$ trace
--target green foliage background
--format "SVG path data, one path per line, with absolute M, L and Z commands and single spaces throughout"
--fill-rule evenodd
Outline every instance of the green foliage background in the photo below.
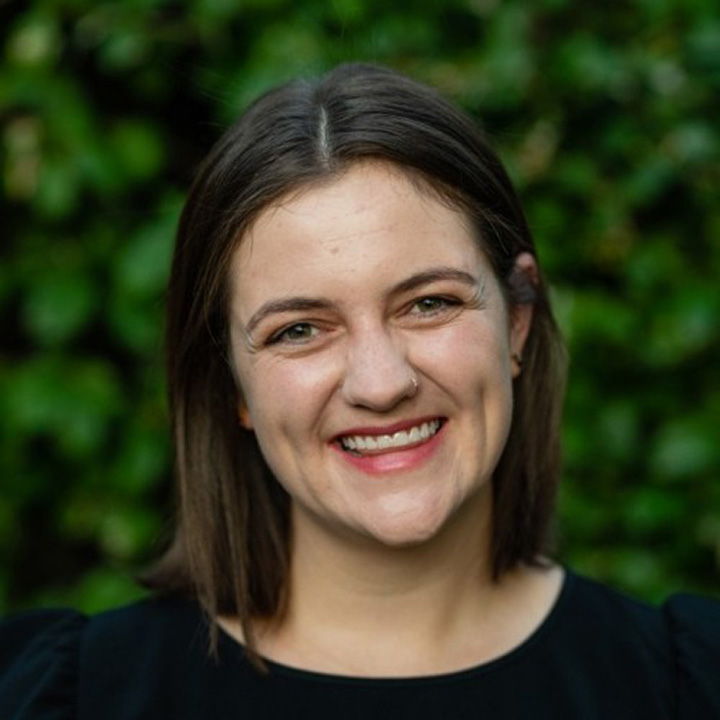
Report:
M 404 5 L 377 0 L 124 0 L 35 0 L 0 4 L 0 117 L 2 121 L 2 206 L 0 406 L 0 610 L 9 611 L 37 604 L 70 604 L 92 612 L 138 596 L 131 574 L 156 553 L 171 523 L 171 486 L 161 354 L 163 296 L 176 219 L 195 167 L 222 130 L 259 92 L 292 75 L 317 73 L 342 60 L 359 59 L 384 63 L 431 83 L 477 115 L 508 163 L 525 203 L 573 359 L 565 426 L 566 464 L 558 527 L 559 558 L 646 599 L 656 600 L 675 590 L 720 591 L 720 395 L 718 388 L 720 289 L 720 5 L 714 0 L 623 0 L 605 5 L 557 0 L 422 0 Z

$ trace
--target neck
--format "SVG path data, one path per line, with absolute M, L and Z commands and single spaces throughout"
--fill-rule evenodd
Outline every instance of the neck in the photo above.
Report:
M 490 525 L 485 513 L 472 517 L 469 508 L 463 508 L 467 518 L 458 517 L 430 541 L 410 546 L 393 547 L 371 539 L 334 535 L 330 537 L 323 526 L 296 523 L 290 579 L 290 608 L 298 615 L 307 613 L 309 619 L 316 611 L 326 625 L 333 614 L 346 626 L 349 617 L 355 625 L 366 620 L 372 622 L 379 604 L 386 606 L 403 605 L 403 618 L 409 618 L 411 609 L 422 612 L 425 622 L 433 612 L 440 618 L 447 618 L 446 611 L 452 609 L 467 591 L 475 595 L 492 585 L 488 563 Z
M 431 541 L 414 547 L 392 548 L 369 542 L 340 541 L 318 526 L 296 523 L 287 612 L 280 619 L 256 624 L 258 652 L 267 659 L 301 669 L 348 676 L 403 677 L 441 674 L 472 667 L 499 657 L 526 641 L 544 620 L 554 604 L 562 586 L 563 570 L 548 563 L 543 569 L 521 566 L 494 582 L 489 569 L 490 511 L 474 508 L 465 518 L 462 514 Z M 238 621 L 230 617 L 218 617 L 221 627 L 243 644 L 244 638 Z
M 489 566 L 491 521 L 489 497 L 478 497 L 476 503 L 468 503 L 432 540 L 409 547 L 391 547 L 367 538 L 342 536 L 317 523 L 299 522 L 295 517 L 288 611 L 279 624 L 260 629 L 260 651 L 272 659 L 288 664 L 354 674 L 413 675 L 434 673 L 439 667 L 454 669 L 476 663 L 479 648 L 467 638 L 476 637 L 480 628 L 488 647 L 494 646 L 495 623 L 489 622 L 496 614 L 500 592 L 506 585 L 493 582 Z

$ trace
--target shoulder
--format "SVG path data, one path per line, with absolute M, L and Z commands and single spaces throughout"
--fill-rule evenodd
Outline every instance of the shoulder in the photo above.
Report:
M 186 717 L 176 711 L 177 703 L 185 702 L 209 671 L 207 622 L 197 602 L 176 597 L 154 597 L 141 602 L 97 615 L 88 622 L 85 628 L 79 666 L 83 690 L 80 700 L 86 717 L 122 718 L 134 717 L 139 707 L 143 708 L 143 717 Z M 112 716 L 107 714 L 108 698 L 113 700 Z
M 68 610 L 45 610 L 27 613 L 3 621 L 0 625 L 0 717 L 11 720 L 16 717 L 41 718 L 72 718 L 78 682 L 78 666 L 80 639 L 88 618 L 79 613 Z M 48 702 L 47 697 L 53 697 L 52 708 Z
M 207 656 L 207 637 L 202 613 L 196 603 L 173 598 L 152 598 L 91 617 L 69 610 L 49 610 L 26 613 L 0 622 L 0 715 L 2 719 L 61 720 L 78 717 L 106 717 L 107 701 L 120 691 L 124 699 L 117 704 L 137 702 L 138 694 L 151 694 L 163 686 L 157 676 L 162 673 L 166 684 L 178 683 L 180 675 L 191 670 L 191 662 L 204 662 Z
M 641 674 L 647 677 L 647 687 L 658 693 L 665 687 L 668 702 L 677 709 L 676 717 L 697 720 L 720 717 L 720 601 L 686 595 L 675 596 L 659 607 L 640 602 L 590 579 L 568 573 L 567 611 L 565 616 L 584 652 L 602 656 L 604 667 L 613 668 L 629 682 Z
M 674 718 L 674 662 L 668 630 L 658 609 L 635 600 L 600 583 L 568 571 L 563 589 L 548 627 L 544 656 L 552 666 L 553 677 L 547 677 L 547 683 L 563 683 L 563 693 L 570 694 L 577 708 L 596 708 L 598 717 Z
M 114 653 L 120 650 L 127 651 L 129 646 L 158 644 L 162 646 L 176 642 L 183 642 L 196 635 L 205 625 L 204 617 L 198 605 L 195 601 L 174 596 L 159 596 L 150 598 L 125 606 L 104 612 L 90 618 L 85 627 L 86 644 L 92 645 L 95 641 L 101 640 L 105 651 Z M 147 642 L 141 643 L 136 642 L 141 638 Z
M 663 608 L 665 618 L 670 630 L 677 666 L 681 717 L 700 718 L 720 718 L 720 601 L 686 595 L 678 595 L 668 599 Z
M 603 637 L 608 645 L 621 644 L 625 646 L 633 645 L 639 648 L 650 648 L 659 657 L 666 656 L 670 646 L 668 629 L 661 610 L 653 606 L 630 597 L 599 582 L 568 571 L 566 582 L 566 611 L 564 616 L 581 633 Z

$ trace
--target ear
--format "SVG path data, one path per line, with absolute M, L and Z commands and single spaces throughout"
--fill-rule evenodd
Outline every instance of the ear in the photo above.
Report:
M 244 400 L 239 396 L 237 406 L 237 412 L 240 425 L 245 429 L 249 431 L 253 431 L 253 425 L 249 410 Z
M 537 263 L 533 255 L 526 252 L 517 256 L 510 278 L 512 293 L 509 322 L 509 340 L 512 364 L 512 371 L 513 379 L 521 374 L 523 352 L 533 319 L 535 290 L 539 281 L 539 273 Z
M 250 413 L 241 386 L 237 368 L 231 356 L 229 363 L 231 370 L 235 387 L 236 401 L 236 410 L 238 419 L 241 426 L 248 431 L 253 431 L 253 425 Z

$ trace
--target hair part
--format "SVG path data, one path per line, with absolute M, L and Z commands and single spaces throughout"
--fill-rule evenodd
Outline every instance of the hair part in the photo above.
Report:
M 169 591 L 185 591 L 198 598 L 211 620 L 211 646 L 216 647 L 218 615 L 232 615 L 240 620 L 249 657 L 259 666 L 252 621 L 280 619 L 286 609 L 291 546 L 290 499 L 267 466 L 253 433 L 242 428 L 238 418 L 239 391 L 229 359 L 228 322 L 230 262 L 239 242 L 262 211 L 283 198 L 310 185 L 332 181 L 356 162 L 379 159 L 404 171 L 421 189 L 432 191 L 467 215 L 499 281 L 509 306 L 533 303 L 533 320 L 525 347 L 522 373 L 515 381 L 512 427 L 493 480 L 492 572 L 496 580 L 520 563 L 537 564 L 548 551 L 560 461 L 559 432 L 566 360 L 541 274 L 535 284 L 513 270 L 516 256 L 536 251 L 522 208 L 503 166 L 474 123 L 432 89 L 386 68 L 346 63 L 315 82 L 297 80 L 273 90 L 258 99 L 220 139 L 198 171 L 180 220 L 168 292 L 166 340 L 168 388 L 174 442 L 179 514 L 173 545 L 146 577 L 147 585 Z

